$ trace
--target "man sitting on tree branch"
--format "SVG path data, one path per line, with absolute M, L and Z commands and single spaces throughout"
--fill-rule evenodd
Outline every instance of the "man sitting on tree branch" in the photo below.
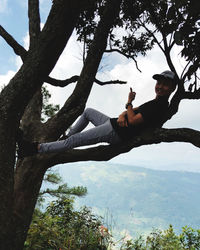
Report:
M 111 118 L 96 110 L 89 108 L 85 110 L 75 125 L 70 130 L 66 137 L 61 140 L 47 143 L 35 143 L 29 142 L 23 139 L 23 133 L 18 132 L 17 141 L 19 149 L 18 152 L 18 157 L 21 158 L 34 155 L 38 153 L 53 153 L 62 152 L 76 147 L 90 145 L 102 142 L 106 142 L 110 144 L 115 144 L 120 143 L 140 134 L 144 129 L 151 128 L 158 128 L 162 127 L 165 115 L 168 110 L 169 103 L 168 102 L 169 95 L 176 89 L 175 74 L 168 70 L 158 74 L 153 75 L 153 79 L 157 80 L 155 87 L 156 98 L 138 107 L 133 108 L 132 102 L 135 98 L 136 93 L 130 88 L 130 91 L 128 97 L 128 101 L 126 105 L 126 110 L 116 118 Z M 90 121 L 95 127 L 85 131 L 81 132 L 87 126 Z

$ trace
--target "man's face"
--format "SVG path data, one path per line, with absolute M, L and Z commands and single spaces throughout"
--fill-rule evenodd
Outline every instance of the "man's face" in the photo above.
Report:
M 161 80 L 157 80 L 157 82 L 155 86 L 156 97 L 163 96 L 164 96 L 168 97 L 174 90 L 174 86 L 173 82 L 169 79 L 159 79 Z

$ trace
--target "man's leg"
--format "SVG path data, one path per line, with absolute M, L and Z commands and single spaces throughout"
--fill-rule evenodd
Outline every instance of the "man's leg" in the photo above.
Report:
M 121 141 L 120 139 L 114 130 L 111 124 L 109 119 L 103 124 L 88 130 L 81 133 L 77 133 L 69 137 L 68 139 L 54 142 L 40 144 L 39 151 L 39 153 L 45 153 L 62 152 L 66 150 L 81 146 L 92 145 L 101 142 L 105 142 L 113 144 L 119 143 Z
M 74 126 L 72 127 L 67 135 L 67 137 L 68 137 L 82 131 L 88 124 L 90 121 L 94 126 L 98 126 L 104 124 L 110 117 L 107 116 L 100 112 L 96 110 L 91 108 L 87 108 L 83 113 Z
M 47 143 L 38 144 L 34 143 L 26 142 L 25 140 L 20 144 L 20 148 L 19 153 L 20 158 L 33 155 L 37 153 L 59 152 L 76 147 L 80 146 L 89 145 L 95 144 L 99 142 L 117 143 L 121 140 L 113 129 L 110 123 L 110 118 L 102 113 L 96 110 L 88 108 L 84 112 L 78 121 L 73 127 L 70 131 L 68 135 L 68 139 Z M 82 131 L 88 124 L 90 120 L 96 127 L 82 133 L 77 132 Z M 27 151 L 27 148 L 31 149 Z M 39 145 L 39 150 L 38 148 Z

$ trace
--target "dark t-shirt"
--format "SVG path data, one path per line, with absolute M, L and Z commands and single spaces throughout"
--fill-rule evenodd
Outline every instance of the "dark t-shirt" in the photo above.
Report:
M 157 128 L 162 127 L 164 117 L 168 109 L 169 104 L 167 98 L 165 97 L 159 97 L 159 98 L 149 101 L 140 106 L 139 107 L 138 109 L 133 112 L 136 114 L 140 112 L 144 120 L 144 122 L 138 125 L 128 125 L 128 127 L 120 127 L 117 122 L 117 118 L 111 118 L 111 123 L 113 127 L 119 136 L 123 139 L 127 139 L 135 135 L 140 135 L 141 131 L 147 128 Z

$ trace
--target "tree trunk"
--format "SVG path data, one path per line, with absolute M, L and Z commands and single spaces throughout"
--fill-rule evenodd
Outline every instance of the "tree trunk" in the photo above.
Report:
M 11 238 L 12 240 L 14 231 L 12 229 L 12 220 L 13 198 L 13 187 L 14 165 L 15 159 L 14 155 L 15 151 L 15 140 L 13 135 L 13 131 L 8 127 L 6 122 L 5 124 L 1 123 L 0 128 L 0 165 L 0 199 L 1 203 L 0 208 L 0 222 L 1 220 L 0 227 L 0 249 L 4 250 L 12 249 Z
M 72 33 L 80 13 L 80 8 L 84 3 L 77 0 L 62 0 L 54 2 L 46 23 L 38 38 L 37 43 L 34 43 L 24 58 L 24 63 L 21 68 L 15 76 L 0 94 L 0 143 L 1 147 L 0 154 L 0 197 L 1 201 L 0 212 L 0 250 L 20 249 L 22 242 L 19 247 L 15 244 L 14 235 L 19 239 L 20 234 L 23 242 L 24 241 L 36 200 L 37 195 L 41 184 L 42 176 L 37 173 L 37 178 L 34 179 L 35 183 L 31 183 L 30 190 L 24 193 L 23 188 L 28 186 L 22 183 L 28 181 L 32 182 L 28 177 L 27 181 L 22 174 L 21 180 L 22 184 L 16 183 L 16 192 L 14 196 L 14 177 L 15 155 L 15 138 L 16 128 L 18 128 L 20 120 L 24 111 L 30 100 L 41 86 L 45 78 L 50 74 Z M 23 205 L 16 201 L 19 198 L 21 200 L 27 199 L 30 203 L 26 212 Z M 22 225 L 17 215 L 20 209 L 24 212 Z M 17 208 L 13 207 L 13 199 L 15 195 L 15 204 L 17 204 Z M 15 227 L 18 232 L 22 233 L 16 235 Z M 11 216 L 14 210 L 15 216 Z M 35 164 L 29 164 L 32 166 Z
M 36 157 L 31 157 L 18 162 L 18 165 L 15 174 L 14 202 L 13 225 L 15 233 L 13 237 L 14 245 L 14 249 L 18 250 L 22 249 L 25 241 L 32 216 L 39 192 L 45 172 L 48 167 L 52 166 L 50 161 L 51 157 L 45 156 L 40 156 Z M 74 107 L 79 113 L 84 107 L 89 95 L 100 62 L 107 44 L 107 38 L 114 20 L 119 14 L 119 7 L 122 0 L 109 0 L 102 19 L 99 23 L 94 40 L 88 52 L 88 55 L 78 82 L 77 86 L 74 91 L 74 96 L 79 99 L 79 104 L 77 107 L 77 101 Z M 50 119 L 46 124 L 39 124 L 37 119 L 29 119 L 34 112 L 28 108 L 26 111 L 22 124 L 28 135 L 32 139 L 36 136 L 39 141 L 56 139 L 58 135 L 56 133 L 61 133 L 60 124 L 60 119 L 63 115 L 67 116 L 68 112 L 72 113 L 73 107 L 66 111 L 65 107 L 68 106 L 66 102 L 66 106 L 57 114 L 54 119 Z M 35 111 L 36 116 L 39 114 Z M 74 120 L 77 117 L 73 116 Z M 44 68 L 41 72 L 44 72 Z M 34 100 L 33 103 L 37 103 Z M 40 71 L 41 67 L 39 67 Z
M 45 171 L 44 167 L 45 163 L 39 159 L 34 158 L 28 158 L 18 164 L 15 174 L 14 202 L 13 222 L 15 234 L 13 238 L 15 247 L 12 249 L 19 250 L 23 249 L 24 243 L 26 239 L 28 229 L 31 222 L 32 217 L 37 200 L 37 199 L 42 182 Z

